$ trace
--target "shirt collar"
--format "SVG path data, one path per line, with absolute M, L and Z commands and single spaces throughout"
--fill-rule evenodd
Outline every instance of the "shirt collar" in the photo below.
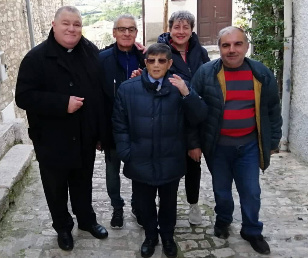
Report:
M 162 77 L 158 79 L 154 79 L 148 72 L 148 77 L 151 83 L 154 83 L 155 81 L 159 81 L 159 84 L 156 90 L 159 91 L 161 88 L 162 83 L 163 79 L 163 77 Z

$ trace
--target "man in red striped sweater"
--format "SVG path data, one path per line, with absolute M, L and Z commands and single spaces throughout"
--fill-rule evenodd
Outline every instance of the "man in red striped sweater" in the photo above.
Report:
M 233 220 L 234 203 L 232 195 L 232 184 L 234 180 L 240 198 L 242 221 L 241 236 L 250 243 L 254 250 L 262 254 L 270 254 L 270 249 L 262 234 L 263 224 L 259 219 L 259 214 L 261 203 L 260 199 L 261 191 L 259 181 L 260 167 L 263 171 L 269 166 L 271 154 L 277 149 L 281 136 L 281 128 L 282 122 L 277 83 L 272 72 L 261 63 L 245 57 L 249 46 L 247 36 L 242 29 L 231 26 L 223 29 L 219 32 L 218 41 L 221 58 L 207 63 L 201 66 L 192 79 L 192 84 L 195 89 L 208 105 L 208 116 L 202 127 L 200 138 L 202 151 L 204 155 L 211 173 L 216 204 L 215 208 L 216 218 L 214 229 L 215 236 L 226 239 L 229 235 L 229 226 Z

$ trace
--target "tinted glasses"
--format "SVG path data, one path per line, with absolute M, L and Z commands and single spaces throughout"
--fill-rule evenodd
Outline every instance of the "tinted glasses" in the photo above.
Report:
M 148 58 L 147 61 L 148 64 L 154 64 L 156 60 L 157 60 L 159 64 L 166 64 L 168 60 L 169 59 L 163 58 L 156 59 L 152 58 Z

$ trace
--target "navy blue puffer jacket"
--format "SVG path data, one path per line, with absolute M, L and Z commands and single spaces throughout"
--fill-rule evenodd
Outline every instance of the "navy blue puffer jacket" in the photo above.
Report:
M 117 92 L 112 120 L 113 120 L 113 129 L 117 152 L 121 160 L 125 163 L 123 171 L 124 175 L 129 178 L 136 181 L 153 185 L 161 185 L 183 177 L 186 171 L 186 152 L 184 128 L 184 115 L 188 117 L 190 122 L 197 124 L 205 119 L 207 111 L 206 105 L 192 89 L 189 95 L 184 100 L 178 89 L 168 81 L 169 73 L 165 77 L 160 91 L 152 90 L 150 86 L 154 85 L 149 81 L 146 68 L 142 75 L 126 81 L 121 84 Z

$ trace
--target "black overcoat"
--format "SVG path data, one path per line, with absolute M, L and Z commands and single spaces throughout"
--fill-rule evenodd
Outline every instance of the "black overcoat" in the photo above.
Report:
M 105 126 L 105 116 L 103 107 L 104 99 L 100 86 L 101 80 L 99 73 L 98 58 L 98 49 L 89 41 L 83 37 L 74 49 L 75 59 L 80 68 L 76 69 L 70 62 L 70 66 L 65 58 L 66 50 L 55 41 L 52 30 L 51 29 L 48 39 L 29 51 L 22 61 L 20 67 L 17 81 L 15 98 L 17 106 L 26 110 L 29 126 L 29 136 L 33 142 L 37 158 L 41 165 L 50 167 L 69 168 L 80 168 L 94 162 L 95 154 L 95 145 L 98 139 L 104 142 Z M 70 96 L 84 97 L 83 105 L 78 111 L 72 114 L 67 113 L 68 105 Z

